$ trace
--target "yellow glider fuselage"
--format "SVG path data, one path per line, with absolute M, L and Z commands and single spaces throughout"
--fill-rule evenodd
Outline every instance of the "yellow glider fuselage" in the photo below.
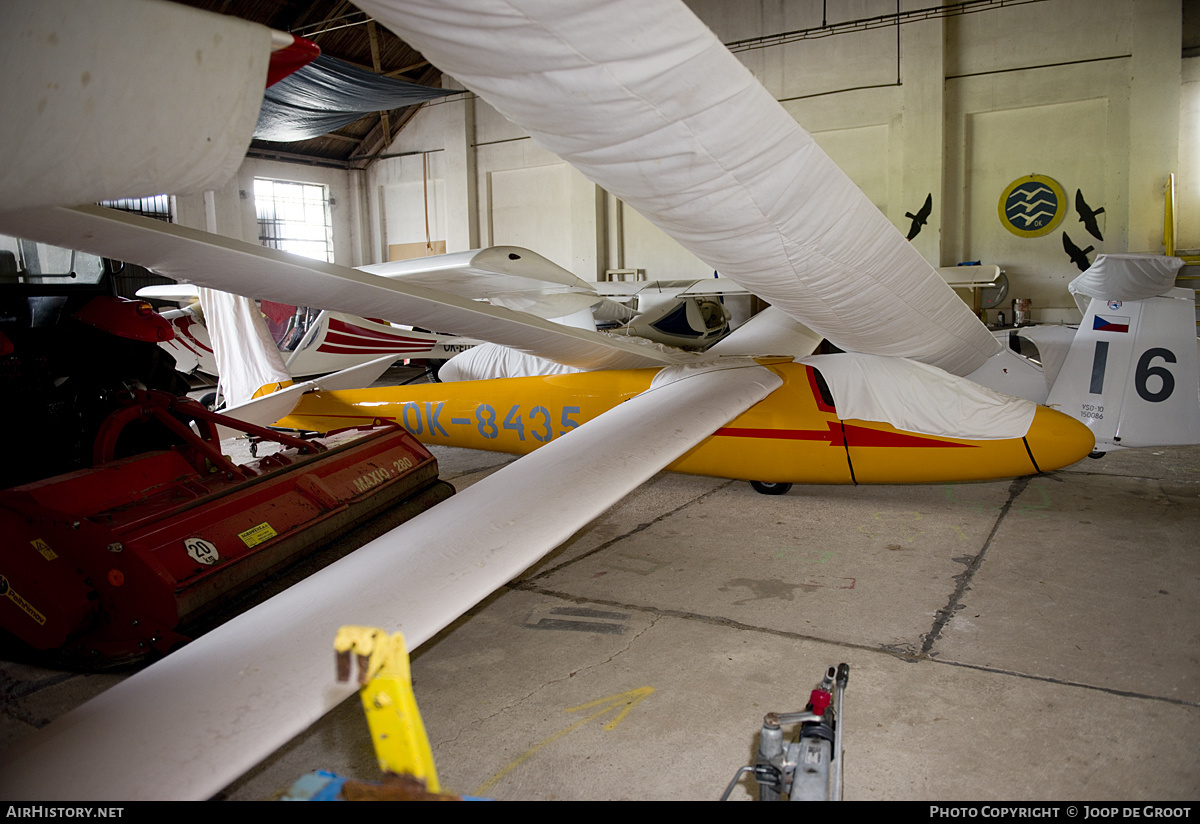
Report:
M 1072 418 L 1039 406 L 1026 437 L 1000 440 L 968 440 L 904 432 L 884 423 L 840 419 L 810 366 L 790 362 L 762 361 L 785 381 L 779 389 L 711 435 L 666 469 L 677 472 L 773 483 L 903 483 L 978 480 L 1026 475 L 1070 465 L 1087 455 L 1095 443 L 1090 431 Z M 401 423 L 422 442 L 525 455 L 647 389 L 657 368 L 337 391 L 308 393 L 279 426 L 322 432 L 366 424 L 377 418 Z M 645 426 L 670 427 L 670 420 L 646 419 Z

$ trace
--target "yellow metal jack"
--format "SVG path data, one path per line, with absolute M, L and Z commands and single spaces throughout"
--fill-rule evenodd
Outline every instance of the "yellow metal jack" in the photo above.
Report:
M 409 658 L 403 634 L 399 632 L 390 635 L 379 627 L 345 626 L 339 630 L 335 640 L 338 681 L 349 681 L 351 663 L 350 656 L 353 651 L 358 659 L 358 680 L 361 698 L 381 770 L 400 775 L 408 774 L 424 782 L 426 789 L 434 794 L 440 792 L 433 756 L 412 688 Z

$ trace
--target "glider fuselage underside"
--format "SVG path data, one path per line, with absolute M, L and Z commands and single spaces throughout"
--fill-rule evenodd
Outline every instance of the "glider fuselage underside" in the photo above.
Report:
M 668 467 L 670 471 L 771 483 L 901 483 L 966 481 L 1021 476 L 1070 465 L 1088 454 L 1094 441 L 1087 429 L 1066 415 L 1039 406 L 1025 438 L 971 440 L 904 432 L 884 423 L 841 419 L 810 365 L 763 361 L 785 381 L 774 393 L 725 425 Z M 542 377 L 517 378 L 309 393 L 278 426 L 327 432 L 383 419 L 400 422 L 422 442 L 524 455 L 648 389 L 658 369 L 601 371 Z M 669 420 L 646 420 L 645 426 L 670 427 Z

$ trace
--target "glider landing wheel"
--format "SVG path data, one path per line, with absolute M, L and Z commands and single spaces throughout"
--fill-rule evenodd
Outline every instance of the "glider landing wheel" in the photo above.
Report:
M 788 492 L 793 485 L 790 483 L 770 483 L 755 481 L 750 482 L 753 489 L 760 494 L 771 495 L 782 495 Z
M 224 399 L 219 397 L 216 391 L 206 393 L 199 399 L 199 403 L 206 409 L 210 411 L 215 411 L 224 406 Z
M 1089 453 L 1088 457 L 1094 459 L 1098 459 L 1103 458 L 1107 452 L 1095 450 Z

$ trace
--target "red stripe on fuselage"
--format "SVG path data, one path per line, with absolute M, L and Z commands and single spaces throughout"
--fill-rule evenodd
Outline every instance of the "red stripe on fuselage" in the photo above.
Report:
M 830 421 L 827 431 L 813 430 L 757 429 L 727 427 L 717 430 L 716 436 L 773 439 L 826 441 L 832 446 L 843 446 L 858 447 L 923 448 L 975 447 L 975 444 L 963 444 L 917 435 L 895 432 L 887 432 L 849 424 L 841 424 Z
M 770 439 L 827 441 L 831 446 L 843 446 L 844 442 L 840 423 L 833 421 L 827 422 L 828 430 L 795 430 L 723 427 L 715 432 L 716 436 Z
M 425 347 L 405 345 L 400 345 L 389 347 L 351 347 L 322 344 L 316 351 L 323 353 L 340 354 L 416 354 L 429 352 L 431 347 Z
M 203 356 L 180 337 L 176 336 L 173 340 L 161 342 L 168 347 L 176 346 L 185 351 L 190 353 L 198 358 Z
M 364 346 L 398 345 L 409 346 L 423 346 L 430 349 L 433 343 L 427 339 L 411 338 L 402 336 L 386 337 L 382 336 L 376 337 L 361 336 L 330 331 L 326 335 L 323 342 L 341 345 Z
M 337 332 L 360 336 L 387 341 L 401 340 L 410 341 L 425 341 L 425 338 L 409 338 L 399 334 L 370 329 L 347 323 L 336 318 L 331 318 L 329 322 L 329 329 L 333 332 Z M 398 333 L 403 330 L 397 330 Z

